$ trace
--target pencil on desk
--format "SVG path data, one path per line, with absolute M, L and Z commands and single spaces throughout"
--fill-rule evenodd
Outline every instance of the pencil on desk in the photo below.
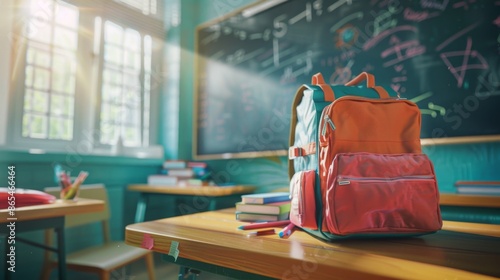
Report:
M 250 232 L 246 235 L 248 236 L 256 236 L 271 235 L 275 234 L 275 230 L 273 229 L 268 229 L 266 230 L 265 230 Z
M 289 223 L 288 225 L 279 232 L 279 237 L 281 238 L 285 238 L 289 237 L 292 233 L 294 229 L 295 225 L 293 223 Z
M 288 220 L 281 220 L 283 221 L 264 222 L 260 223 L 256 223 L 245 225 L 239 226 L 238 229 L 246 230 L 253 229 L 257 229 L 270 227 L 274 227 L 286 225 L 290 224 L 290 221 Z

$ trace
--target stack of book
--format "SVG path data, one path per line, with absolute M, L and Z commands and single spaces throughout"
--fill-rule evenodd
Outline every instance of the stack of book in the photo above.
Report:
M 172 186 L 207 186 L 211 184 L 210 177 L 210 172 L 207 163 L 203 162 L 194 162 L 182 160 L 168 160 L 163 163 L 159 174 L 155 174 L 149 175 L 147 179 L 149 185 Z
M 272 192 L 268 193 L 264 193 L 241 195 L 243 201 L 236 203 L 236 219 L 241 221 L 254 222 L 288 220 L 291 204 L 288 192 Z
M 500 181 L 456 181 L 455 185 L 458 194 L 492 195 L 500 195 Z

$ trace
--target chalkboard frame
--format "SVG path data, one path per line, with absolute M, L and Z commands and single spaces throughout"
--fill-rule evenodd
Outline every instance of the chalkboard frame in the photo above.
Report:
M 261 0 L 246 6 L 220 17 L 197 26 L 195 37 L 195 58 L 194 107 L 193 130 L 193 140 L 192 144 L 193 158 L 199 160 L 225 159 L 242 158 L 268 157 L 277 156 L 288 156 L 288 150 L 267 150 L 248 152 L 206 153 L 199 153 L 200 142 L 198 136 L 199 131 L 200 101 L 199 82 L 204 70 L 202 65 L 204 59 L 199 53 L 199 44 L 200 40 L 199 35 L 201 30 L 211 27 L 232 17 L 245 12 L 252 8 L 260 6 L 266 6 L 268 2 L 274 2 L 272 1 Z M 438 135 L 432 138 L 421 138 L 422 146 L 459 144 L 475 143 L 500 142 L 500 135 L 478 135 L 466 136 L 442 137 Z M 281 5 L 284 1 L 277 0 L 277 5 Z

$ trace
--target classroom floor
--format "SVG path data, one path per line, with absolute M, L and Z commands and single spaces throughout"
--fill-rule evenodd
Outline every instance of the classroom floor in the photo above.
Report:
M 110 278 L 112 280 L 148 280 L 148 275 L 146 267 L 143 261 L 138 261 L 130 265 L 126 274 L 119 270 L 113 272 Z M 156 279 L 159 280 L 178 280 L 179 266 L 168 262 L 163 261 L 160 254 L 155 253 L 154 255 Z M 230 280 L 233 278 L 226 277 L 219 275 L 206 272 L 201 272 L 201 274 L 194 279 L 201 280 Z

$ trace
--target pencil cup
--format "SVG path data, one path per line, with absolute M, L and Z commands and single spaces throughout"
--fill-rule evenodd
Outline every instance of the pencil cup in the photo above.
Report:
M 68 187 L 61 189 L 60 195 L 60 199 L 64 200 L 65 201 L 76 201 L 79 195 L 79 188 L 74 186 L 74 184 L 69 187 Z

